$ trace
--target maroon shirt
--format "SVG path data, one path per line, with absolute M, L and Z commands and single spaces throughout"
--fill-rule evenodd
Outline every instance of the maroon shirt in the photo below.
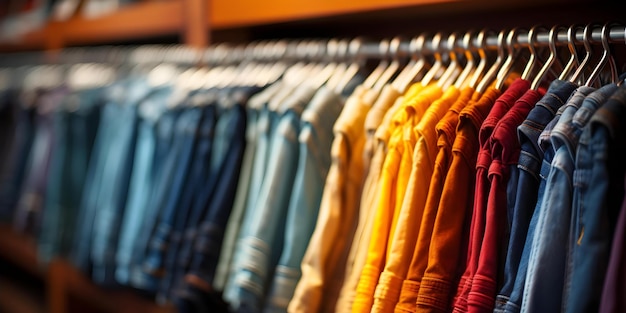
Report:
M 518 77 L 496 101 L 481 126 L 479 134 L 480 149 L 478 153 L 476 168 L 476 180 L 473 212 L 470 227 L 470 236 L 468 246 L 468 253 L 466 267 L 458 286 L 457 293 L 454 300 L 454 313 L 461 313 L 467 312 L 468 306 L 468 298 L 473 282 L 473 277 L 477 270 L 484 232 L 485 226 L 485 215 L 487 207 L 487 201 L 490 189 L 488 175 L 489 167 L 492 162 L 491 151 L 491 136 L 494 129 L 500 120 L 523 94 L 530 88 L 530 82 L 519 78 Z
M 508 235 L 507 222 L 507 184 L 510 177 L 511 164 L 517 164 L 520 152 L 520 146 L 517 136 L 517 127 L 523 122 L 530 111 L 541 98 L 544 93 L 533 90 L 528 90 L 525 94 L 517 100 L 511 109 L 498 123 L 494 129 L 490 139 L 492 163 L 489 168 L 488 177 L 491 185 L 488 196 L 484 234 L 477 268 L 468 298 L 468 312 L 492 312 L 494 307 L 496 294 L 498 290 L 498 283 L 502 281 L 502 271 L 506 255 L 506 248 Z

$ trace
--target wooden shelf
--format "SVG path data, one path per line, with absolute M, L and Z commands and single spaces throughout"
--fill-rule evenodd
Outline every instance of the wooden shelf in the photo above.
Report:
M 507 10 L 509 15 L 524 19 L 525 15 L 516 15 L 510 11 L 519 9 L 534 10 L 549 7 L 553 10 L 571 9 L 576 4 L 581 9 L 590 4 L 590 0 L 517 0 L 503 1 L 481 0 L 298 0 L 274 0 L 268 1 L 246 0 L 154 0 L 140 2 L 126 6 L 113 13 L 95 18 L 76 17 L 62 22 L 49 22 L 42 28 L 26 34 L 14 42 L 0 42 L 0 52 L 39 50 L 54 50 L 69 46 L 113 44 L 122 42 L 169 36 L 179 36 L 178 42 L 197 47 L 203 47 L 207 45 L 212 32 L 216 32 L 302 21 L 318 21 L 316 25 L 327 28 L 346 20 L 345 17 L 358 15 L 365 18 L 365 26 L 370 15 L 389 13 L 387 20 L 394 20 L 404 15 L 404 27 L 409 27 L 413 24 L 419 24 L 420 20 L 428 20 L 430 24 L 451 24 L 462 27 L 485 27 L 482 20 L 472 20 L 472 13 Z M 466 14 L 468 18 L 459 20 L 459 15 L 454 20 L 437 22 L 432 19 L 443 14 Z M 580 11 L 570 12 L 559 15 L 581 20 Z M 601 0 L 598 5 L 593 4 L 589 9 L 596 12 L 606 0 Z M 368 25 L 370 31 L 389 25 Z M 540 18 L 529 22 L 542 23 L 544 19 Z M 474 25 L 464 25 L 466 20 Z
M 64 22 L 59 23 L 63 39 L 68 44 L 84 44 L 142 38 L 154 36 L 171 35 L 179 33 L 183 26 L 182 1 L 173 1 L 156 1 L 140 2 L 122 9 L 115 13 L 94 19 L 88 19 L 80 17 Z
M 50 49 L 58 49 L 66 46 L 104 44 L 121 41 L 179 34 L 184 28 L 183 2 L 178 0 L 169 0 L 165 1 L 156 1 L 140 2 L 123 8 L 113 13 L 94 18 L 77 17 L 64 21 L 50 21 L 41 29 L 27 33 L 17 41 L 0 42 L 0 51 L 16 51 Z
M 207 13 L 209 17 L 210 29 L 217 30 L 229 28 L 255 26 L 323 18 L 334 18 L 349 15 L 375 13 L 382 11 L 394 11 L 396 15 L 399 10 L 409 11 L 415 17 L 423 17 L 452 12 L 473 12 L 489 10 L 511 9 L 538 6 L 585 2 L 587 0 L 514 0 L 504 1 L 482 0 L 343 0 L 276 0 L 268 1 L 246 0 L 212 0 L 209 5 Z
M 148 299 L 142 298 L 130 290 L 121 289 L 105 290 L 95 284 L 65 260 L 55 259 L 45 266 L 38 261 L 35 242 L 31 237 L 16 233 L 9 225 L 0 225 L 0 258 L 12 263 L 29 273 L 44 280 L 47 291 L 47 312 L 54 313 L 69 313 L 74 300 L 79 299 L 82 305 L 103 313 L 175 313 L 175 308 L 168 306 L 161 306 Z
M 211 29 L 216 29 L 276 23 L 305 19 L 317 18 L 372 11 L 440 3 L 458 2 L 460 0 L 390 0 L 386 1 L 374 0 L 349 0 L 344 1 L 330 0 L 303 0 L 299 1 L 287 0 L 259 1 L 249 0 L 210 1 L 208 12 Z

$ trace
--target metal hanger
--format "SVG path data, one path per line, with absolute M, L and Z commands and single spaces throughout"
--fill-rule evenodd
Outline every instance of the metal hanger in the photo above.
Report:
M 328 49 L 329 45 L 332 46 L 335 44 L 335 39 L 332 39 L 326 42 L 312 41 L 309 45 L 310 52 L 313 60 L 322 66 L 317 73 L 310 80 L 306 80 L 302 82 L 307 84 L 314 89 L 318 89 L 328 81 L 332 77 L 333 73 L 337 70 L 338 64 L 337 60 L 328 54 Z
M 505 36 L 506 32 L 505 30 L 501 30 L 498 35 L 498 42 L 497 46 L 498 54 L 496 59 L 485 75 L 480 82 L 477 88 L 476 87 L 477 92 L 482 93 L 485 91 L 488 86 L 496 77 L 497 72 L 502 65 L 503 61 L 505 57 Z
M 446 69 L 437 82 L 440 87 L 444 90 L 448 88 L 453 84 L 461 70 L 460 64 L 458 60 L 456 48 L 456 43 L 458 35 L 457 33 L 453 32 L 448 37 L 446 48 L 447 49 L 450 60 Z
M 530 53 L 529 59 L 522 73 L 521 78 L 525 80 L 531 80 L 532 71 L 537 64 L 538 57 L 538 53 L 536 49 L 537 43 L 537 31 L 539 28 L 543 29 L 543 26 L 537 25 L 531 28 L 528 32 L 528 46 Z
M 462 72 L 458 76 L 454 85 L 458 89 L 462 88 L 463 85 L 467 80 L 471 72 L 475 70 L 475 64 L 472 46 L 472 32 L 468 30 L 465 34 L 462 41 L 462 47 L 464 52 L 465 60 L 465 66 Z
M 345 57 L 347 48 L 347 42 L 337 39 L 332 39 L 328 41 L 326 50 L 327 58 L 336 64 L 334 72 L 330 76 L 325 84 L 328 88 L 332 89 L 336 89 L 339 83 L 343 77 L 348 67 Z
M 389 50 L 389 41 L 384 39 L 379 42 L 378 48 L 381 55 L 381 59 L 376 67 L 370 73 L 363 83 L 363 87 L 371 90 L 375 84 L 383 74 L 389 66 L 391 61 L 389 59 L 388 48 Z
M 424 43 L 426 39 L 426 35 L 422 33 L 421 35 L 412 39 L 409 44 L 410 61 L 404 68 L 400 74 L 396 77 L 392 83 L 396 90 L 404 93 L 412 82 L 414 81 L 419 74 L 427 65 L 426 59 L 423 54 Z
M 517 36 L 519 29 L 517 28 L 513 28 L 508 33 L 506 46 L 507 46 L 508 55 L 503 65 L 498 72 L 496 76 L 496 80 L 495 87 L 498 90 L 502 90 L 507 77 L 510 73 L 513 66 L 513 63 L 517 56 L 520 51 L 515 49 L 515 45 L 517 44 Z
M 478 34 L 476 39 L 477 43 L 476 47 L 480 60 L 468 84 L 472 88 L 476 88 L 484 74 L 485 74 L 485 70 L 487 65 L 488 59 L 486 52 L 486 46 L 487 30 L 483 28 Z
M 583 43 L 585 50 L 585 56 L 577 68 L 570 78 L 569 81 L 573 83 L 580 83 L 584 78 L 583 76 L 585 71 L 592 56 L 591 38 L 592 30 L 592 26 L 593 25 L 589 24 L 584 27 L 583 32 Z
M 553 65 L 557 55 L 556 42 L 557 39 L 559 26 L 554 26 L 550 29 L 549 34 L 548 44 L 550 53 L 548 58 L 535 77 L 531 84 L 531 90 L 537 90 L 546 73 L 547 73 L 549 68 Z
M 567 45 L 570 53 L 570 57 L 563 70 L 557 79 L 562 80 L 566 80 L 569 76 L 573 74 L 573 70 L 578 66 L 579 62 L 577 49 L 575 45 L 575 33 L 579 26 L 575 25 L 570 25 L 567 30 Z
M 402 41 L 400 37 L 393 37 L 389 42 L 387 46 L 389 48 L 384 52 L 391 61 L 388 66 L 385 70 L 381 75 L 372 88 L 372 90 L 376 92 L 380 92 L 386 84 L 390 83 L 392 78 L 400 68 L 401 64 L 399 56 L 399 48 Z
M 422 85 L 427 86 L 435 77 L 442 69 L 444 67 L 441 54 L 441 49 L 440 47 L 442 34 L 438 32 L 433 37 L 431 41 L 432 48 L 433 54 L 435 61 L 431 67 L 421 80 Z
M 601 41 L 603 49 L 603 53 L 600 60 L 593 70 L 589 77 L 585 83 L 586 86 L 590 86 L 598 80 L 600 72 L 604 69 L 607 63 L 609 64 L 609 69 L 611 73 L 611 78 L 612 82 L 617 82 L 617 70 L 615 65 L 615 61 L 611 53 L 611 47 L 609 42 L 610 28 L 610 22 L 603 25 L 601 32 Z
M 342 93 L 349 83 L 364 66 L 365 64 L 365 59 L 360 56 L 359 52 L 362 46 L 362 42 L 360 38 L 356 38 L 348 42 L 345 46 L 345 51 L 342 51 L 345 55 L 346 60 L 352 61 L 345 71 L 343 76 L 337 85 L 335 89 L 337 93 Z

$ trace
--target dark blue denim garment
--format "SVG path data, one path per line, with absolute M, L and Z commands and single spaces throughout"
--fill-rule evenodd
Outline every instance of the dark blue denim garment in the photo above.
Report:
M 192 218 L 197 216 L 199 223 L 189 220 L 186 229 L 186 233 L 194 233 L 195 237 L 190 241 L 186 238 L 184 244 L 191 246 L 191 252 L 187 270 L 184 276 L 177 276 L 172 294 L 174 303 L 181 309 L 189 305 L 196 308 L 211 307 L 215 306 L 215 301 L 208 301 L 216 297 L 210 290 L 202 287 L 212 284 L 216 269 L 225 228 L 233 206 L 246 143 L 247 114 L 245 106 L 249 98 L 261 90 L 256 87 L 236 87 L 218 101 L 218 119 L 215 132 L 214 156 L 212 160 L 211 175 L 216 181 L 212 191 L 208 190 L 202 193 L 192 212 Z M 179 263 L 179 270 L 185 268 L 184 264 Z
M 7 104 L 13 111 L 13 116 L 7 118 L 14 120 L 13 133 L 11 145 L 4 150 L 5 160 L 0 166 L 2 166 L 2 170 L 0 178 L 0 218 L 7 223 L 13 220 L 21 188 L 25 174 L 27 161 L 32 145 L 34 134 L 35 107 L 33 103 L 21 101 L 17 98 L 21 95 L 21 91 L 16 91 L 12 96 L 16 98 L 13 105 Z
M 576 203 L 572 210 L 573 217 L 571 223 L 572 228 L 570 240 L 570 260 L 566 273 L 568 284 L 566 290 L 562 312 L 595 312 L 599 310 L 603 286 L 608 267 L 612 242 L 624 194 L 624 183 L 623 178 L 626 168 L 626 144 L 626 130 L 623 126 L 626 119 L 626 88 L 622 85 L 595 113 L 581 135 L 576 156 L 576 167 L 573 177 Z
M 44 202 L 50 165 L 51 156 L 55 147 L 55 140 L 56 138 L 53 118 L 54 114 L 64 100 L 69 91 L 66 87 L 61 86 L 49 90 L 43 95 L 37 99 L 36 106 L 34 127 L 35 127 L 31 151 L 28 157 L 27 166 L 23 183 L 19 192 L 19 198 L 14 218 L 14 226 L 19 231 L 35 236 L 39 233 L 44 206 Z

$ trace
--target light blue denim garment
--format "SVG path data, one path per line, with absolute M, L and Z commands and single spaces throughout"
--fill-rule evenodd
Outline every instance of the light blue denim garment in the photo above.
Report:
M 145 255 L 145 251 L 149 237 L 150 232 L 156 221 L 159 212 L 150 206 L 157 196 L 156 189 L 166 171 L 164 170 L 166 161 L 169 155 L 177 152 L 173 149 L 175 138 L 175 129 L 179 118 L 185 110 L 183 105 L 170 107 L 166 110 L 156 122 L 154 151 L 149 169 L 150 184 L 147 198 L 140 198 L 137 205 L 141 207 L 142 215 L 140 222 L 133 231 L 137 234 L 133 241 L 133 246 L 129 264 L 129 285 L 133 283 L 132 276 L 139 271 Z
M 164 86 L 155 90 L 150 97 L 140 104 L 138 113 L 140 118 L 137 136 L 137 141 L 129 190 L 129 196 L 122 218 L 118 245 L 116 253 L 116 267 L 115 276 L 118 283 L 127 285 L 129 278 L 129 269 L 136 240 L 139 234 L 140 226 L 145 216 L 146 204 L 149 198 L 154 178 L 152 174 L 152 167 L 155 154 L 157 135 L 157 123 L 166 111 L 166 100 L 172 91 L 172 87 Z
M 76 220 L 80 204 L 80 195 L 82 195 L 88 168 L 88 164 L 98 126 L 98 122 L 103 98 L 102 87 L 82 90 L 73 91 L 55 113 L 54 149 L 51 158 L 51 166 L 45 200 L 41 232 L 38 236 L 38 254 L 40 261 L 46 263 L 55 257 L 68 257 L 72 242 L 75 236 Z
M 95 209 L 91 251 L 91 255 L 93 267 L 92 272 L 92 278 L 97 284 L 106 285 L 115 285 L 115 257 L 119 236 L 119 232 L 128 194 L 136 141 L 138 118 L 138 106 L 149 94 L 151 90 L 146 81 L 141 79 L 130 81 L 121 103 L 109 103 L 108 107 L 112 111 L 111 116 L 116 122 L 102 126 L 115 128 L 106 147 L 106 151 L 102 176 L 102 184 L 99 191 Z
M 574 196 L 569 243 L 570 250 L 566 272 L 562 312 L 594 312 L 599 311 L 602 289 L 608 265 L 615 224 L 618 217 L 624 192 L 624 183 L 623 179 L 625 168 L 624 159 L 626 155 L 624 143 L 625 133 L 622 122 L 626 119 L 626 89 L 622 86 L 610 96 L 610 91 L 616 89 L 611 86 L 603 96 L 596 93 L 591 101 L 604 104 L 598 109 L 585 127 L 578 144 L 574 175 Z
M 170 229 L 161 228 L 160 221 L 172 216 L 180 196 L 190 163 L 197 131 L 201 118 L 201 109 L 197 107 L 185 106 L 177 118 L 173 129 L 171 151 L 163 161 L 161 172 L 153 186 L 152 194 L 146 210 L 150 212 L 149 220 L 145 220 L 140 233 L 140 240 L 137 244 L 137 250 L 138 256 L 131 270 L 130 282 L 133 286 L 151 293 L 156 293 L 161 276 L 158 272 L 162 258 L 156 256 L 151 258 L 151 252 L 160 248 L 161 242 L 159 233 Z
M 254 223 L 254 216 L 258 198 L 267 172 L 269 159 L 272 153 L 271 146 L 271 139 L 274 135 L 278 119 L 278 113 L 270 108 L 270 102 L 278 101 L 283 102 L 294 90 L 295 86 L 282 83 L 280 83 L 281 88 L 267 101 L 263 103 L 258 109 L 257 130 L 257 147 L 254 159 L 250 181 L 249 191 L 247 196 L 245 212 L 241 223 L 240 230 L 235 241 L 235 245 L 227 279 L 224 289 L 224 298 L 227 302 L 231 302 L 235 301 L 237 296 L 234 292 L 234 275 L 237 268 L 239 267 L 243 242 L 242 240 L 245 230 L 249 228 L 251 223 Z
M 188 109 L 189 101 L 196 92 L 180 93 L 175 88 L 167 101 L 170 105 L 167 110 L 157 122 L 155 149 L 151 169 L 151 183 L 148 200 L 142 204 L 144 213 L 140 225 L 138 225 L 137 236 L 134 243 L 130 264 L 129 284 L 137 288 L 154 290 L 156 288 L 146 280 L 142 268 L 150 238 L 160 213 L 160 208 L 165 201 L 175 166 L 176 155 L 180 152 L 175 148 L 179 141 L 177 131 L 180 120 Z
M 287 209 L 297 169 L 299 153 L 298 138 L 300 127 L 300 115 L 313 96 L 316 91 L 308 86 L 304 85 L 297 88 L 291 96 L 284 101 L 278 111 L 279 119 L 275 133 L 272 139 L 267 172 L 261 188 L 256 206 L 251 212 L 252 216 L 251 222 L 243 230 L 241 256 L 237 261 L 233 284 L 236 297 L 230 304 L 237 310 L 249 310 L 258 312 L 262 310 L 268 287 L 282 250 Z
M 250 191 L 251 179 L 258 141 L 257 122 L 259 111 L 279 89 L 282 85 L 279 83 L 274 83 L 255 95 L 251 97 L 246 106 L 247 117 L 246 136 L 246 147 L 244 153 L 236 195 L 235 202 L 225 230 L 224 238 L 216 271 L 216 275 L 212 285 L 216 290 L 223 291 L 226 285 L 230 270 L 230 265 L 232 261 L 238 234 L 240 229 L 247 204 L 247 198 Z
M 118 117 L 114 109 L 117 102 L 123 101 L 122 96 L 125 90 L 125 85 L 124 81 L 120 81 L 102 90 L 105 96 L 105 103 L 102 105 L 100 119 L 96 136 L 94 142 L 93 150 L 89 161 L 88 170 L 83 193 L 81 197 L 79 213 L 77 219 L 77 234 L 74 239 L 73 250 L 71 254 L 71 262 L 82 271 L 86 273 L 90 272 L 92 264 L 91 259 L 92 236 L 96 212 L 98 207 L 98 196 L 102 185 L 103 174 L 106 170 L 105 166 L 106 156 L 110 148 L 110 143 L 117 127 Z
M 522 312 L 541 312 L 545 307 L 550 312 L 550 304 L 556 308 L 560 307 L 566 253 L 569 222 L 572 184 L 571 175 L 573 171 L 573 162 L 568 162 L 564 159 L 566 151 L 562 150 L 558 153 L 554 153 L 546 183 L 543 198 L 538 201 L 540 208 L 536 208 L 540 213 L 537 221 L 533 243 L 532 241 L 526 280 L 526 287 L 522 302 Z M 568 107 L 579 107 L 586 96 L 595 89 L 582 86 L 578 88 L 570 98 L 567 103 L 558 110 L 562 113 Z M 554 150 L 559 148 L 550 144 L 551 130 L 550 134 L 542 136 L 540 145 Z M 558 123 L 568 123 L 560 120 L 552 126 L 553 130 Z M 565 118 L 570 117 L 569 113 Z
M 512 286 L 508 285 L 506 290 L 501 290 L 496 299 L 495 312 L 509 312 L 516 313 L 520 311 L 526 279 L 526 273 L 530 251 L 530 244 L 533 240 L 534 231 L 538 217 L 537 203 L 542 199 L 546 181 L 540 176 L 542 169 L 544 173 L 549 172 L 549 163 L 547 169 L 541 164 L 545 156 L 543 150 L 539 147 L 538 138 L 547 125 L 554 117 L 558 110 L 566 101 L 578 86 L 562 80 L 555 80 L 550 85 L 546 93 L 529 113 L 526 119 L 518 128 L 518 137 L 520 141 L 521 148 L 518 166 L 520 170 L 517 191 L 518 195 L 525 195 L 521 197 L 517 197 L 514 210 L 520 218 L 517 222 L 519 226 L 516 233 L 517 240 L 510 240 L 509 244 L 523 245 L 522 252 L 514 282 Z M 524 243 L 519 239 L 525 238 Z
M 279 262 L 276 268 L 270 291 L 266 303 L 265 312 L 286 312 L 296 286 L 301 276 L 300 265 L 312 234 L 315 227 L 325 181 L 330 165 L 330 153 L 333 136 L 333 125 L 342 110 L 344 99 L 338 94 L 326 87 L 322 87 L 316 94 L 302 114 L 302 126 L 299 137 L 300 148 L 297 171 L 289 204 L 286 221 L 283 249 Z

